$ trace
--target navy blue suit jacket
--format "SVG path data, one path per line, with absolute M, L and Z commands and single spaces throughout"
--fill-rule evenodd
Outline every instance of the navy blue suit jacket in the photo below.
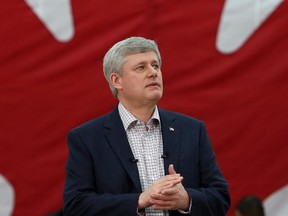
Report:
M 90 121 L 70 131 L 68 136 L 69 154 L 66 166 L 66 179 L 64 191 L 64 214 L 71 216 L 100 216 L 111 215 L 135 216 L 137 209 L 138 199 L 141 192 L 141 188 L 137 166 L 137 163 L 133 162 L 134 157 L 130 148 L 123 125 L 118 112 L 118 107 L 110 113 Z M 163 140 L 163 152 L 167 156 L 164 160 L 165 172 L 167 174 L 169 164 L 174 164 L 175 170 L 184 177 L 183 184 L 192 199 L 192 205 L 191 214 L 195 216 L 224 216 L 230 206 L 230 200 L 227 183 L 220 171 L 215 159 L 215 155 L 213 151 L 203 122 L 184 115 L 159 109 Z M 182 215 L 177 211 L 170 211 L 170 216 Z

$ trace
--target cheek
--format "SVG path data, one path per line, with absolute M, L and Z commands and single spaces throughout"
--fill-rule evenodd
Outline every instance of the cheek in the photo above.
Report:
M 162 83 L 162 73 L 159 73 L 158 78 Z
M 129 79 L 131 80 L 127 80 L 127 82 L 123 85 L 126 90 L 127 91 L 129 92 L 130 90 L 130 94 L 134 94 L 133 93 L 138 91 L 138 89 L 140 89 L 142 85 L 141 84 L 140 82 L 134 79 Z

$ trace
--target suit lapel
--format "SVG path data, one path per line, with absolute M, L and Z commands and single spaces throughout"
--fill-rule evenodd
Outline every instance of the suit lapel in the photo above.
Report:
M 164 158 L 164 162 L 165 174 L 168 174 L 168 168 L 170 164 L 173 164 L 176 171 L 177 173 L 178 167 L 179 150 L 180 144 L 180 138 L 181 128 L 175 124 L 174 120 L 175 120 L 171 115 L 160 109 L 159 110 L 161 121 L 161 126 L 163 142 L 163 154 L 167 156 Z
M 138 169 L 136 163 L 131 162 L 134 158 L 133 154 L 131 149 L 120 117 L 118 112 L 118 108 L 116 108 L 107 116 L 107 120 L 104 124 L 105 130 L 105 135 L 111 147 L 117 156 L 119 160 L 128 174 L 132 180 L 137 190 L 140 192 L 142 191 L 140 181 Z M 160 109 L 159 108 L 159 112 L 161 121 L 161 126 L 163 142 L 163 154 L 167 156 L 164 159 L 164 164 L 165 174 L 167 174 L 169 165 L 173 164 L 174 166 L 177 173 L 178 167 L 179 152 L 180 142 L 180 138 L 181 128 L 175 124 L 174 119 L 171 115 Z
M 135 162 L 133 162 L 134 157 L 131 149 L 120 117 L 117 109 L 116 107 L 108 117 L 106 122 L 104 126 L 106 130 L 105 131 L 105 135 L 111 147 L 117 156 L 119 160 L 128 174 L 132 180 L 136 188 L 140 193 L 141 191 L 141 187 L 139 175 L 137 165 Z

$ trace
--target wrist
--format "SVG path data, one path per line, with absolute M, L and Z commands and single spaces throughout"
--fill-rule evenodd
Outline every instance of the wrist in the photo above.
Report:
M 183 201 L 183 206 L 180 208 L 185 211 L 189 211 L 191 204 L 191 199 L 187 191 L 185 190 L 186 193 L 185 194 L 184 203 Z
M 149 206 L 149 199 L 147 199 L 144 193 L 144 192 L 140 194 L 138 201 L 138 209 L 144 209 Z
M 188 199 L 188 203 L 187 207 L 186 204 L 182 206 L 184 206 L 184 208 L 182 208 L 178 209 L 178 212 L 182 214 L 190 214 L 192 205 L 192 200 L 190 196 L 186 190 L 188 198 L 184 200 L 187 201 Z

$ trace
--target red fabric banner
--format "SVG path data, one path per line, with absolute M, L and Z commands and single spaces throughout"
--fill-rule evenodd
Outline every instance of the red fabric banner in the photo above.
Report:
M 288 50 L 288 2 L 284 1 L 276 7 L 239 48 L 228 53 L 223 52 L 216 46 L 225 5 L 229 1 L 150 0 L 135 1 L 131 0 L 115 1 L 67 1 L 65 6 L 42 4 L 43 8 L 59 8 L 50 17 L 41 17 L 41 10 L 34 0 L 1 1 L 0 6 L 1 29 L 0 36 L 1 47 L 0 58 L 0 175 L 0 199 L 7 201 L 1 208 L 6 208 L 6 216 L 13 212 L 12 216 L 46 215 L 61 208 L 63 187 L 65 175 L 64 168 L 68 151 L 66 141 L 67 132 L 81 123 L 110 111 L 117 103 L 111 94 L 102 72 L 102 60 L 106 51 L 116 42 L 130 36 L 144 36 L 157 41 L 163 58 L 164 96 L 159 105 L 163 108 L 184 113 L 205 121 L 220 167 L 228 181 L 233 203 L 229 215 L 233 215 L 235 204 L 245 194 L 256 194 L 263 200 L 275 191 L 288 184 L 287 130 L 288 126 L 288 66 L 287 62 Z

